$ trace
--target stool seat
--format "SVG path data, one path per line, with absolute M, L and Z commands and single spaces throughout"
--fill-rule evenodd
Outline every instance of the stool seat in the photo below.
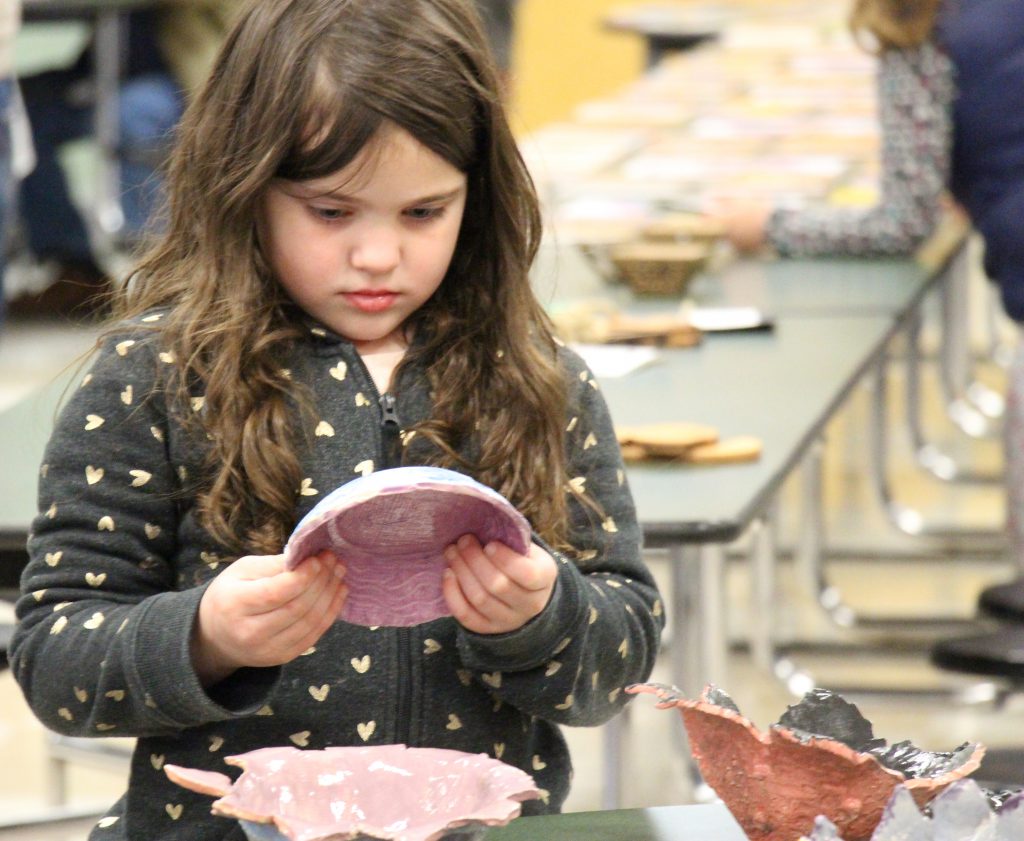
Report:
M 0 622 L 0 671 L 6 670 L 9 664 L 7 654 L 11 641 L 15 627 L 13 623 L 4 623 Z
M 1004 584 L 991 586 L 983 590 L 978 601 L 978 607 L 980 611 L 994 618 L 1006 621 L 1024 623 L 1024 578 L 1020 578 Z
M 1015 681 L 1024 682 L 1024 624 L 1014 624 L 989 633 L 965 637 L 940 640 L 931 649 L 931 662 L 937 667 L 954 671 L 1003 677 Z

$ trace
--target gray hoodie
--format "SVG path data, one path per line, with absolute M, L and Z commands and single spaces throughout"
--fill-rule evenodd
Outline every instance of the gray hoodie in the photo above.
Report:
M 128 790 L 89 838 L 200 841 L 243 837 L 235 821 L 210 816 L 211 799 L 185 790 L 165 779 L 164 763 L 235 773 L 222 758 L 268 745 L 326 746 L 394 743 L 442 747 L 495 756 L 532 774 L 546 797 L 525 804 L 524 814 L 557 811 L 567 795 L 572 765 L 558 725 L 600 725 L 623 709 L 625 685 L 649 678 L 665 616 L 655 584 L 640 555 L 641 536 L 609 414 L 593 376 L 573 352 L 559 351 L 571 391 L 567 441 L 570 475 L 601 505 L 601 517 L 573 502 L 571 542 L 578 550 L 572 559 L 557 554 L 559 573 L 553 596 L 542 614 L 514 633 L 492 635 L 472 634 L 447 617 L 409 628 L 370 628 L 338 622 L 304 655 L 279 668 L 243 669 L 208 691 L 200 685 L 189 658 L 189 636 L 204 588 L 230 558 L 198 524 L 187 489 L 201 470 L 200 448 L 176 424 L 155 381 L 162 362 L 159 333 L 136 332 L 108 342 L 60 415 L 42 465 L 39 499 L 11 654 L 12 670 L 34 712 L 45 725 L 66 735 L 138 737 Z M 325 494 L 362 473 L 386 466 L 387 427 L 376 388 L 351 344 L 316 326 L 289 362 L 291 377 L 310 388 L 317 409 L 295 514 L 299 519 Z M 408 424 L 427 416 L 429 399 L 422 376 L 407 370 L 393 391 L 398 420 Z

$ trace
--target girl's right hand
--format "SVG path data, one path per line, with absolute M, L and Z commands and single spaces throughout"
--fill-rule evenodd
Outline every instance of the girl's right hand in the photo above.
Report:
M 741 253 L 753 253 L 765 247 L 767 226 L 773 207 L 769 202 L 758 199 L 716 198 L 706 209 L 707 214 L 721 224 L 724 230 L 726 239 Z
M 290 661 L 314 645 L 337 618 L 349 592 L 343 581 L 346 569 L 329 549 L 300 563 L 293 571 L 285 569 L 284 555 L 246 556 L 235 560 L 212 581 L 201 599 L 191 642 L 193 665 L 202 684 L 209 688 L 239 668 L 277 666 Z

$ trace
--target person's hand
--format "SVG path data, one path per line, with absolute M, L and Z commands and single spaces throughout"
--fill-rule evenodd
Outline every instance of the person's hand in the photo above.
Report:
M 771 204 L 760 200 L 732 199 L 718 198 L 707 210 L 707 214 L 721 223 L 727 240 L 739 251 L 746 253 L 754 252 L 764 247 L 766 240 L 766 227 L 773 208 Z
M 540 546 L 532 543 L 526 555 L 521 555 L 502 543 L 492 541 L 483 547 L 473 535 L 464 535 L 444 552 L 449 565 L 443 577 L 443 591 L 446 602 L 455 619 L 468 630 L 483 634 L 496 634 L 516 630 L 541 612 L 549 601 L 557 576 L 557 567 L 553 558 Z
M 231 563 L 210 584 L 201 600 L 191 642 L 193 664 L 203 686 L 211 686 L 239 668 L 277 666 L 290 661 L 315 644 L 337 618 L 347 597 L 348 589 L 343 582 L 345 568 L 331 551 L 326 550 L 300 563 L 293 571 L 285 570 L 284 555 L 245 556 Z

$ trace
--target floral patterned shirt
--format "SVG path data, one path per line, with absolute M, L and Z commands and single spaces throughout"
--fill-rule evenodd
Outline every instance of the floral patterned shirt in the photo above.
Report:
M 933 43 L 927 42 L 918 48 L 888 50 L 879 57 L 878 96 L 882 143 L 881 201 L 867 209 L 816 207 L 774 210 L 766 230 L 767 242 L 781 254 L 788 256 L 844 255 L 871 256 L 910 254 L 933 230 L 941 213 L 941 200 L 949 179 L 952 149 L 952 105 L 955 92 L 954 66 L 948 56 Z

